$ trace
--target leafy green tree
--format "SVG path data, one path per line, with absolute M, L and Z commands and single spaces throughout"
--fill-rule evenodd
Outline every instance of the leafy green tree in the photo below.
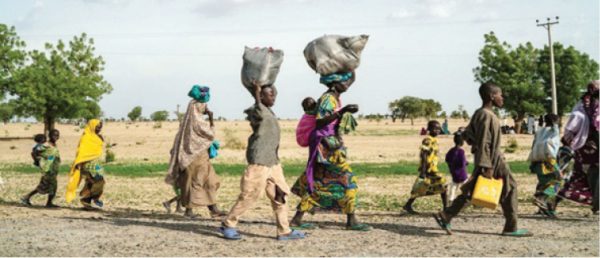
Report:
M 398 100 L 393 101 L 389 104 L 389 108 L 392 113 L 392 118 L 394 122 L 397 117 L 401 118 L 401 121 L 404 122 L 404 119 L 409 118 L 411 121 L 411 125 L 414 125 L 414 118 L 416 118 L 423 115 L 425 107 L 423 100 L 419 98 L 410 96 L 406 96 Z
M 14 103 L 6 100 L 6 95 L 9 85 L 14 84 L 14 73 L 24 64 L 26 53 L 23 49 L 25 46 L 25 42 L 20 39 L 17 34 L 14 27 L 9 27 L 5 24 L 0 24 L 0 121 L 7 123 L 14 115 Z
M 423 107 L 423 116 L 429 120 L 429 119 L 433 117 L 437 117 L 437 113 L 441 111 L 442 111 L 442 107 L 440 103 L 432 99 L 425 99 L 421 100 Z
M 4 123 L 8 123 L 14 116 L 14 106 L 12 102 L 7 102 L 9 103 L 0 103 L 0 121 L 2 121 Z
M 157 111 L 151 114 L 150 117 L 152 121 L 160 122 L 161 121 L 165 121 L 168 119 L 169 113 L 168 111 L 164 110 L 160 111 Z
M 101 111 L 98 103 L 103 95 L 112 91 L 112 87 L 101 74 L 104 69 L 104 61 L 102 57 L 94 55 L 94 41 L 84 33 L 80 37 L 75 36 L 67 45 L 60 39 L 56 45 L 45 43 L 45 51 L 36 50 L 29 52 L 27 65 L 17 71 L 14 76 L 14 83 L 8 86 L 8 93 L 14 96 L 15 111 L 17 115 L 34 117 L 44 122 L 44 128 L 45 132 L 54 128 L 56 120 L 63 118 L 69 119 L 80 118 L 88 119 L 100 116 Z
M 4 100 L 4 97 L 8 89 L 8 86 L 14 83 L 14 74 L 23 64 L 25 60 L 26 54 L 24 50 L 25 42 L 20 39 L 17 34 L 14 27 L 9 27 L 5 24 L 0 24 L 0 96 L 1 94 L 0 100 Z
M 128 118 L 133 122 L 137 121 L 141 116 L 142 112 L 142 107 L 140 106 L 136 106 L 127 114 Z
M 587 85 L 589 81 L 599 78 L 599 66 L 597 62 L 592 59 L 586 54 L 580 52 L 571 46 L 565 48 L 563 45 L 557 42 L 553 44 L 555 65 L 556 84 L 557 92 L 557 111 L 560 118 L 565 114 L 570 112 L 582 94 L 581 92 Z M 546 46 L 540 52 L 538 72 L 543 82 L 544 90 L 547 96 L 551 96 L 551 80 L 549 48 Z M 544 104 L 548 113 L 552 111 L 551 104 L 551 100 L 547 100 Z
M 484 47 L 479 54 L 479 59 L 480 65 L 473 70 L 475 77 L 475 81 L 480 83 L 489 82 L 493 82 L 502 88 L 504 99 L 504 109 L 510 112 L 517 126 L 517 130 L 527 114 L 538 115 L 544 113 L 544 101 L 546 97 L 543 88 L 542 81 L 538 73 L 539 68 L 538 63 L 539 51 L 531 43 L 521 44 L 514 50 L 507 42 L 500 42 L 493 32 L 484 35 L 485 41 Z

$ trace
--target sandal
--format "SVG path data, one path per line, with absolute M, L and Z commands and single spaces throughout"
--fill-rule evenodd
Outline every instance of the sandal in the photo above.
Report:
M 218 211 L 220 212 L 213 213 L 211 212 L 210 214 L 211 218 L 221 218 L 228 215 L 228 213 L 223 211 Z
M 29 199 L 27 199 L 23 197 L 23 198 L 20 199 L 21 204 L 23 204 L 23 205 L 31 207 L 32 205 Z
M 94 199 L 93 202 L 94 200 L 94 204 L 100 208 L 104 207 L 103 206 L 103 202 L 102 201 L 98 199 Z
M 163 206 L 166 210 L 167 214 L 170 214 L 171 212 L 171 208 L 169 203 L 167 202 L 163 202 L 162 204 Z
M 294 240 L 301 239 L 305 238 L 306 235 L 302 232 L 297 230 L 292 230 L 289 234 L 277 236 L 277 240 Z
M 223 235 L 224 238 L 228 240 L 239 240 L 241 239 L 241 235 L 239 234 L 235 228 L 231 228 L 222 226 L 222 227 L 219 228 L 219 230 Z
M 445 230 L 448 235 L 452 235 L 451 224 L 445 221 L 445 220 L 439 213 L 437 214 L 433 214 L 433 216 L 439 226 L 444 230 Z
M 297 226 L 290 226 L 291 229 L 298 230 L 302 230 L 300 229 L 307 230 L 311 230 L 316 229 L 319 227 L 315 224 L 311 223 L 303 223 Z
M 350 226 L 346 226 L 346 230 L 361 231 L 370 231 L 371 229 L 371 228 L 368 224 L 364 224 L 360 223 L 359 224 L 355 224 Z
M 533 233 L 530 232 L 526 229 L 520 229 L 513 232 L 502 232 L 503 237 L 504 236 L 521 237 L 529 237 L 533 236 Z

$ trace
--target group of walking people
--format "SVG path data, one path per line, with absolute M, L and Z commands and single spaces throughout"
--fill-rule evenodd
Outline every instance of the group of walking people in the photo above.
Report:
M 303 214 L 321 211 L 331 211 L 346 214 L 347 220 L 345 229 L 367 232 L 372 227 L 359 221 L 356 214 L 358 187 L 357 178 L 347 160 L 343 135 L 356 126 L 351 114 L 358 111 L 358 105 L 342 105 L 341 95 L 349 89 L 356 79 L 356 73 L 352 71 L 322 76 L 320 82 L 328 88 L 317 101 L 309 97 L 301 101 L 305 113 L 300 123 L 315 124 L 307 132 L 303 144 L 309 148 L 306 168 L 291 188 L 287 185 L 278 154 L 280 139 L 280 126 L 272 108 L 276 101 L 277 91 L 275 85 L 253 85 L 254 104 L 244 111 L 252 129 L 246 151 L 247 166 L 241 179 L 240 193 L 235 204 L 228 212 L 218 209 L 216 195 L 221 183 L 211 163 L 218 150 L 212 113 L 208 107 L 210 89 L 205 86 L 194 86 L 188 95 L 191 99 L 174 140 L 166 182 L 174 187 L 175 196 L 162 204 L 170 212 L 172 203 L 177 203 L 177 211 L 184 207 L 186 216 L 194 217 L 193 208 L 208 207 L 211 217 L 223 219 L 219 230 L 226 239 L 236 240 L 242 237 L 236 229 L 241 216 L 253 206 L 263 191 L 270 200 L 275 217 L 278 240 L 303 239 L 306 235 L 301 230 L 316 229 L 317 225 L 303 222 Z M 442 201 L 442 211 L 433 215 L 440 228 L 451 234 L 451 222 L 470 202 L 478 177 L 502 179 L 503 185 L 499 202 L 506 220 L 502 234 L 508 236 L 532 236 L 531 232 L 517 227 L 517 184 L 502 153 L 500 122 L 493 109 L 502 108 L 504 98 L 500 87 L 492 83 L 483 83 L 478 90 L 483 104 L 473 115 L 467 127 L 454 134 L 455 147 L 448 151 L 445 159 L 454 178 L 449 185 L 438 167 L 439 146 L 436 138 L 443 129 L 438 121 L 429 121 L 427 128 L 428 134 L 421 143 L 419 175 L 412 188 L 410 198 L 403 208 L 410 213 L 415 213 L 412 205 L 418 197 L 440 194 Z M 600 121 L 598 114 L 598 81 L 593 81 L 574 109 L 565 127 L 562 145 L 572 150 L 575 163 L 573 172 L 565 183 L 561 157 L 558 150 L 544 160 L 532 162 L 532 172 L 536 173 L 540 182 L 537 187 L 534 202 L 544 214 L 553 214 L 559 201 L 567 199 L 590 205 L 596 214 L 598 210 L 598 128 Z M 80 201 L 85 209 L 104 206 L 101 198 L 105 181 L 100 158 L 104 142 L 101 132 L 102 122 L 93 118 L 87 124 L 80 140 L 75 159 L 70 169 L 66 195 L 67 202 L 71 202 L 81 181 L 86 183 L 80 193 Z M 48 144 L 41 138 L 32 151 L 34 162 L 44 173 L 37 188 L 21 199 L 22 204 L 31 205 L 30 198 L 36 194 L 48 194 L 47 207 L 55 207 L 52 201 L 56 194 L 57 185 L 56 180 L 61 159 L 56 144 L 60 134 L 58 130 L 51 130 Z M 557 141 L 556 116 L 547 116 L 547 132 L 535 137 L 534 141 Z M 467 163 L 462 146 L 465 142 L 472 146 L 474 170 L 469 177 L 466 170 Z M 290 193 L 298 196 L 300 200 L 292 220 L 288 220 L 288 200 Z

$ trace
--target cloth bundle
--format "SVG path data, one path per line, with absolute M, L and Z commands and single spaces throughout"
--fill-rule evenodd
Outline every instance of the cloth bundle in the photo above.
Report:
M 243 64 L 241 72 L 241 79 L 243 84 L 251 94 L 254 94 L 253 89 L 253 81 L 256 81 L 260 86 L 269 85 L 273 85 L 275 82 L 280 69 L 280 67 L 283 61 L 283 51 L 274 49 L 270 47 L 268 48 L 250 48 L 246 47 L 243 56 Z
M 304 50 L 304 55 L 310 67 L 316 72 L 322 75 L 327 75 L 340 72 L 345 72 L 356 69 L 359 66 L 361 57 L 361 53 L 367 43 L 369 36 L 367 35 L 351 36 L 351 37 L 336 35 L 325 35 L 314 40 L 308 43 Z
M 534 162 L 544 161 L 550 158 L 556 158 L 558 153 L 558 149 L 560 146 L 560 139 L 558 127 L 556 125 L 552 127 L 546 127 L 542 128 L 536 132 L 531 152 L 528 158 L 529 161 Z

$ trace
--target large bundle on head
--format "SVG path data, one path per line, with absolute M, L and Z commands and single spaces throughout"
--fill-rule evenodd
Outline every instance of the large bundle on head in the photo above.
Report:
M 249 90 L 252 95 L 253 91 L 253 87 L 252 82 L 255 81 L 261 86 L 274 84 L 278 74 L 281 65 L 283 61 L 283 50 L 276 50 L 272 48 L 251 48 L 245 47 L 243 58 L 243 64 L 241 72 L 241 77 L 243 85 Z
M 361 53 L 367 43 L 369 36 L 365 35 L 353 36 L 351 37 L 335 35 L 325 35 L 310 42 L 304 49 L 304 55 L 310 67 L 318 73 L 322 75 L 327 75 L 339 72 L 345 72 L 356 69 L 359 66 Z

